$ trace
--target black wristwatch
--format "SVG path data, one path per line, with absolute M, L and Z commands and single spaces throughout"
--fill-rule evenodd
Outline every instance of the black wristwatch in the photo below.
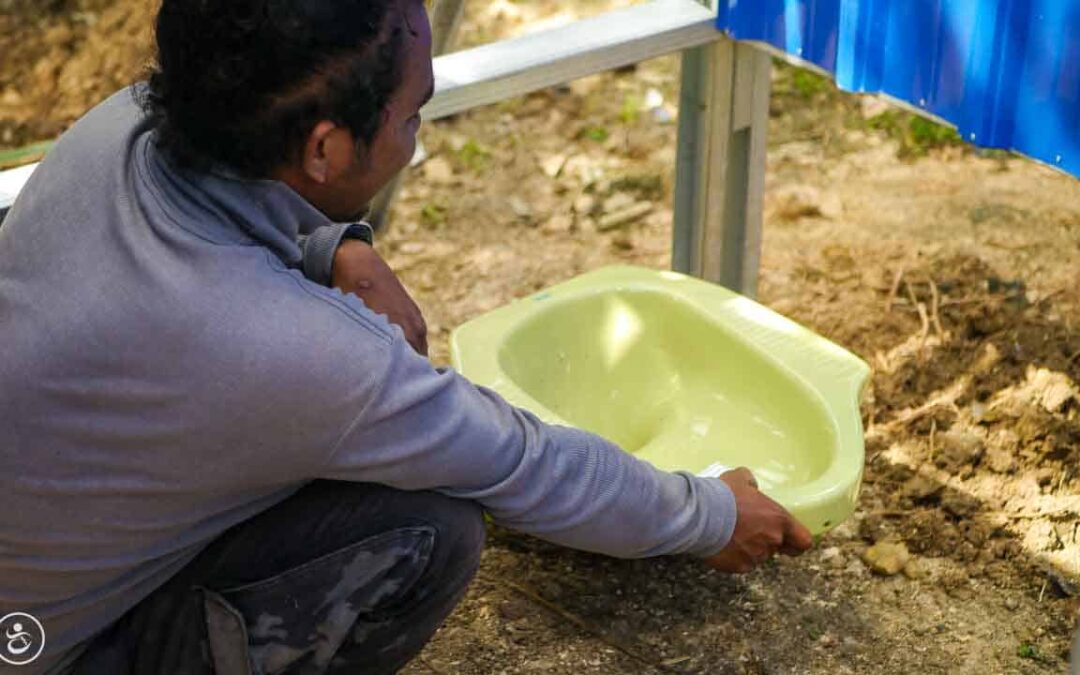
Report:
M 360 221 L 349 226 L 342 234 L 342 239 L 354 239 L 363 241 L 369 245 L 373 245 L 374 237 L 374 231 L 372 226 L 368 223 L 364 221 Z

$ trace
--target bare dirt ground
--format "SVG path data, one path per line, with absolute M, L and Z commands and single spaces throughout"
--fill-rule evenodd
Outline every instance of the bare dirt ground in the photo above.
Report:
M 856 352 L 875 367 L 865 406 L 867 472 L 858 512 L 800 560 L 781 560 L 743 578 L 718 576 L 689 560 L 619 561 L 565 550 L 494 528 L 479 577 L 459 609 L 408 673 L 1052 673 L 1065 671 L 1069 638 L 1080 614 L 1080 265 L 1080 182 L 1020 158 L 962 148 L 946 133 L 868 100 L 842 95 L 817 78 L 780 67 L 773 86 L 761 301 Z M 431 157 L 413 170 L 378 246 L 403 277 L 425 311 L 433 335 L 433 361 L 446 363 L 449 331 L 472 316 L 592 268 L 618 262 L 663 268 L 669 264 L 675 125 L 668 120 L 677 91 L 678 60 L 664 57 L 630 71 L 598 76 L 429 125 L 422 135 Z M 136 78 L 147 58 L 152 8 L 137 0 L 0 0 L 0 149 L 48 138 L 117 87 Z M 470 3 L 461 42 L 472 44 L 605 8 L 607 3 L 493 2 Z M 653 205 L 650 213 L 620 228 L 598 231 L 602 217 L 641 202 Z M 882 551 L 901 543 L 908 555 L 877 563 L 902 571 L 883 576 L 864 561 L 868 550 Z

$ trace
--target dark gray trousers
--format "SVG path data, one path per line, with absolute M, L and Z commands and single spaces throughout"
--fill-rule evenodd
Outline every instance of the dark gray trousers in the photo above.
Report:
M 75 666 L 76 675 L 249 675 L 337 673 L 394 673 L 416 655 L 460 600 L 479 563 L 484 537 L 483 515 L 477 504 L 427 492 L 404 492 L 381 486 L 316 480 L 276 506 L 222 534 L 180 572 L 92 642 Z

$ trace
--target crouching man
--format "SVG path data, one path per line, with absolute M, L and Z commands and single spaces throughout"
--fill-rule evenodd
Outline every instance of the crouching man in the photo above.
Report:
M 45 634 L 44 652 L 20 673 L 380 673 L 396 671 L 417 653 L 459 601 L 480 560 L 486 513 L 503 525 L 562 545 L 624 557 L 690 554 L 725 572 L 746 572 L 777 552 L 795 554 L 811 546 L 808 532 L 758 489 L 745 469 L 712 480 L 657 470 L 593 434 L 545 424 L 452 372 L 429 365 L 421 314 L 355 221 L 375 195 L 412 157 L 422 107 L 433 93 L 430 28 L 421 0 L 164 0 L 157 22 L 157 64 L 149 82 L 120 92 L 89 113 L 62 137 L 23 192 L 0 231 L 0 615 L 23 611 L 39 619 Z

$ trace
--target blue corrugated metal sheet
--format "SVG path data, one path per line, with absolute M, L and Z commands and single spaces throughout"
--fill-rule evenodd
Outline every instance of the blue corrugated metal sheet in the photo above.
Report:
M 1013 149 L 1080 177 L 1080 0 L 720 0 L 718 26 L 737 39 L 763 41 L 834 73 L 839 87 L 856 92 L 881 92 L 908 102 L 956 125 L 963 137 L 982 146 Z

